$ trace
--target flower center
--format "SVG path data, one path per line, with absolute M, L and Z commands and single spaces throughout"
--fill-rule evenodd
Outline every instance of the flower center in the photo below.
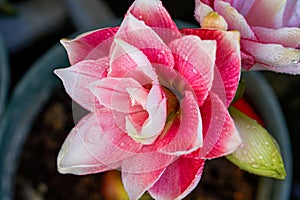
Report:
M 169 89 L 165 87 L 162 87 L 163 92 L 164 90 L 165 95 L 167 98 L 167 118 L 166 122 L 172 121 L 180 112 L 180 105 L 178 99 L 178 97 Z

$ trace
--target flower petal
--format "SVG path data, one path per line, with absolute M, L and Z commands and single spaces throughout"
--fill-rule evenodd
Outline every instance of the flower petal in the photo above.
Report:
M 230 3 L 232 6 L 233 7 L 237 10 L 244 16 L 246 16 L 249 11 L 256 0 L 249 0 L 245 1 L 241 0 L 231 0 Z
M 286 0 L 256 0 L 252 5 L 251 9 L 250 9 L 245 18 L 246 18 L 248 23 L 252 26 L 261 26 L 271 28 L 278 28 L 282 27 L 283 23 L 283 16 L 286 4 Z
M 179 127 L 175 129 L 171 129 L 172 131 L 176 131 L 175 137 L 171 140 L 169 144 L 166 145 L 159 149 L 159 151 L 164 153 L 178 155 L 187 154 L 201 147 L 202 145 L 202 121 L 198 105 L 192 93 L 190 92 L 185 92 L 185 97 L 181 100 L 180 105 L 181 110 L 180 121 Z M 173 125 L 178 126 L 177 122 Z M 172 136 L 173 134 L 168 133 Z
M 120 125 L 122 123 L 119 117 L 118 118 L 119 113 L 118 112 L 114 112 L 108 109 L 98 109 L 100 110 L 96 110 L 96 114 L 99 127 L 103 130 L 103 134 L 104 133 L 106 138 L 117 150 L 119 149 L 125 152 L 125 156 L 127 152 L 127 154 L 136 153 L 142 148 L 142 144 L 135 141 L 125 133 Z
M 233 152 L 235 149 L 241 145 L 242 141 L 237 130 L 234 125 L 234 123 L 222 101 L 218 97 L 216 94 L 212 93 L 207 100 L 200 109 L 202 115 L 203 121 L 203 135 L 204 139 L 203 142 L 203 146 L 200 151 L 199 156 L 202 158 L 209 159 L 223 156 Z
M 161 64 L 166 66 L 173 67 L 174 63 L 172 54 L 170 50 L 166 44 L 158 34 L 150 27 L 145 24 L 144 21 L 139 20 L 129 13 L 125 18 L 120 27 L 116 35 L 116 38 L 120 39 L 142 51 L 147 57 L 151 63 Z M 169 36 L 169 39 L 172 39 L 172 31 Z
M 212 12 L 213 12 L 212 6 L 211 8 L 209 5 L 209 4 L 202 3 L 204 2 L 200 0 L 196 0 L 195 3 L 195 11 L 194 16 L 195 14 L 195 19 L 200 23 L 198 24 L 202 24 L 202 23 L 207 15 Z
M 124 185 L 124 187 L 127 192 L 130 199 L 139 199 L 143 194 L 146 191 L 151 187 L 152 187 L 155 182 L 157 181 L 164 171 L 164 169 L 161 169 L 159 170 L 147 173 L 132 173 L 122 172 L 122 181 Z
M 170 47 L 173 53 L 175 61 L 175 67 L 186 79 L 193 89 L 197 97 L 199 105 L 202 105 L 210 90 L 212 85 L 213 77 L 213 70 L 215 65 L 216 55 L 216 42 L 210 40 L 202 41 L 199 37 L 190 35 L 189 36 L 185 36 L 170 43 Z
M 261 41 L 264 43 L 275 43 L 283 45 L 284 47 L 299 48 L 300 48 L 300 28 L 287 28 L 273 29 L 261 27 L 253 27 L 253 31 L 254 31 L 259 41 Z
M 65 88 L 70 97 L 74 100 L 84 108 L 92 112 L 97 106 L 98 108 L 98 103 L 95 97 L 89 90 L 87 86 L 91 83 L 102 78 L 106 76 L 108 67 L 108 58 L 106 57 L 98 60 L 86 60 L 78 63 L 68 68 L 60 69 L 55 70 L 54 73 L 62 79 Z
M 234 31 L 224 31 L 204 29 L 182 29 L 182 32 L 187 35 L 195 35 L 199 36 L 202 40 L 216 40 L 217 44 L 216 60 L 216 64 L 218 72 L 221 76 L 223 83 L 224 84 L 216 83 L 214 78 L 213 90 L 217 92 L 225 92 L 226 96 L 226 100 L 225 103 L 228 108 L 231 102 L 234 97 L 238 84 L 240 76 L 241 64 L 240 52 L 239 43 L 239 33 Z M 221 91 L 224 87 L 226 91 Z M 213 75 L 216 75 L 216 69 Z
M 110 70 L 108 76 L 121 78 L 124 77 L 132 77 L 140 83 L 144 85 L 150 84 L 153 82 L 158 84 L 158 79 L 153 69 L 151 64 L 145 54 L 137 48 L 131 45 L 120 39 L 115 39 L 111 54 L 110 55 Z
M 95 173 L 114 169 L 120 167 L 120 162 L 124 159 L 133 156 L 135 152 L 139 150 L 141 147 L 128 140 L 126 141 L 116 126 L 108 123 L 112 121 L 107 120 L 110 130 L 100 127 L 96 116 L 93 112 L 82 118 L 68 136 L 63 145 L 59 153 L 57 160 L 58 169 L 61 173 L 86 174 Z M 120 148 L 106 138 L 107 132 L 114 132 L 115 137 L 114 141 L 121 142 L 121 140 L 128 151 Z M 100 114 L 106 115 L 106 111 L 100 110 Z
M 118 27 L 113 27 L 115 28 L 106 28 L 93 31 L 85 33 L 76 37 L 75 39 L 70 40 L 66 39 L 62 39 L 61 42 L 66 49 L 68 54 L 71 65 L 73 65 L 81 61 L 90 59 L 92 60 L 96 60 L 100 58 L 108 56 L 111 44 L 112 44 L 113 38 L 118 29 Z
M 129 12 L 137 18 L 137 19 L 142 20 L 146 23 L 146 25 L 151 27 L 152 29 L 156 31 L 158 35 L 166 41 L 171 41 L 170 34 L 171 33 L 176 37 L 180 36 L 180 34 L 176 25 L 172 19 L 168 12 L 163 6 L 161 1 L 159 0 L 151 0 L 153 1 L 145 0 L 136 0 L 130 8 L 129 7 Z M 169 39 L 168 37 L 169 34 Z
M 219 13 L 222 17 L 223 16 L 228 24 L 229 31 L 230 30 L 238 30 L 243 38 L 255 39 L 255 36 L 244 16 L 242 15 L 234 8 L 228 3 L 223 1 L 215 1 L 215 6 L 214 4 L 215 10 L 215 11 Z
M 241 56 L 242 68 L 246 70 L 248 70 L 252 68 L 255 63 L 255 58 L 251 55 L 250 54 L 243 51 L 241 51 Z
M 180 157 L 166 169 L 158 181 L 148 190 L 151 196 L 155 199 L 164 199 L 168 200 L 177 199 L 182 199 L 187 195 L 196 187 L 200 180 L 204 165 L 204 160 L 185 157 Z
M 242 49 L 254 57 L 257 64 L 253 66 L 254 67 L 250 69 L 266 69 L 277 72 L 292 74 L 300 74 L 300 50 L 291 48 L 286 48 L 281 45 L 277 44 L 265 44 L 255 41 L 248 40 L 242 39 L 241 44 Z
M 284 17 L 283 26 L 290 27 L 300 27 L 300 1 L 298 0 L 287 0 L 286 9 L 285 7 Z

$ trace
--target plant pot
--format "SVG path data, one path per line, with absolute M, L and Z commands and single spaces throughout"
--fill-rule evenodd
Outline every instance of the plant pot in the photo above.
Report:
M 0 118 L 4 111 L 6 103 L 7 95 L 8 91 L 9 79 L 10 78 L 8 64 L 8 58 L 6 49 L 3 41 L 1 35 L 0 36 Z
M 255 109 L 259 115 L 263 120 L 267 129 L 273 136 L 277 141 L 280 147 L 285 166 L 287 177 L 283 180 L 279 180 L 268 178 L 262 177 L 261 180 L 258 195 L 261 199 L 267 199 L 278 200 L 289 199 L 292 186 L 293 168 L 292 154 L 291 145 L 289 134 L 285 121 L 284 116 L 279 103 L 272 89 L 269 85 L 266 79 L 258 72 L 247 72 L 242 74 L 246 82 L 246 88 L 245 93 L 247 98 Z
M 53 91 L 61 86 L 61 83 L 53 73 L 53 70 L 59 67 L 65 67 L 69 65 L 66 53 L 61 45 L 57 44 L 38 60 L 24 76 L 15 88 L 6 110 L 5 115 L 0 122 L 1 149 L 0 162 L 0 199 L 7 200 L 13 199 L 14 195 L 14 184 L 20 156 L 22 152 L 24 142 L 28 135 L 36 118 L 41 111 L 44 105 L 51 96 Z M 246 83 L 249 87 L 246 87 L 246 93 L 255 109 L 257 110 L 264 121 L 268 129 L 278 141 L 281 148 L 287 172 L 287 178 L 283 181 L 278 181 L 273 179 L 261 178 L 259 183 L 258 200 L 276 200 L 289 199 L 292 177 L 292 160 L 289 137 L 279 105 L 271 89 L 268 84 L 260 74 L 251 72 L 244 75 Z M 36 159 L 47 159 L 42 156 Z

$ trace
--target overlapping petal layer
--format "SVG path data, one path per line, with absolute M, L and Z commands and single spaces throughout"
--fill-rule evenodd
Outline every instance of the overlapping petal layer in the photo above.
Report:
M 62 79 L 67 92 L 71 98 L 84 108 L 92 112 L 96 107 L 100 107 L 94 95 L 89 90 L 88 85 L 95 81 L 96 81 L 106 76 L 109 65 L 108 61 L 109 61 L 108 57 L 104 57 L 97 60 L 85 60 L 76 64 L 69 68 L 55 70 L 55 74 Z
M 239 42 L 238 44 L 239 36 L 239 32 L 228 32 L 216 30 L 200 29 L 183 29 L 182 32 L 187 35 L 195 35 L 199 36 L 203 40 L 215 40 L 217 44 L 216 57 L 215 65 L 216 65 L 218 71 L 221 76 L 223 83 L 214 83 L 213 89 L 222 96 L 223 95 L 219 93 L 225 92 L 226 96 L 225 105 L 229 106 L 235 94 L 240 76 L 240 59 Z M 225 86 L 225 91 L 223 89 Z
M 62 173 L 84 174 L 95 173 L 115 169 L 121 166 L 121 161 L 131 157 L 141 149 L 141 144 L 135 142 L 129 137 L 121 132 L 118 127 L 114 122 L 111 111 L 105 109 L 97 110 L 98 114 L 92 113 L 89 114 L 82 119 L 71 132 L 64 143 L 57 159 L 58 165 L 58 170 Z M 96 116 L 100 116 L 101 123 L 99 127 L 99 118 Z M 105 124 L 102 118 L 106 119 Z
M 201 41 L 200 37 L 189 35 L 191 36 L 185 36 L 180 39 L 175 40 L 171 42 L 170 47 L 173 53 L 175 61 L 175 68 L 181 75 L 185 77 L 193 89 L 193 91 L 196 95 L 198 100 L 198 104 L 202 105 L 208 94 L 212 86 L 213 78 L 213 71 L 215 63 L 216 57 L 216 42 L 208 40 Z
M 242 141 L 238 132 L 235 127 L 234 123 L 229 114 L 227 109 L 217 95 L 212 93 L 201 108 L 202 117 L 203 123 L 203 138 L 204 136 L 203 146 L 200 150 L 199 154 L 200 158 L 210 159 L 226 155 L 233 152 L 236 148 L 242 144 Z

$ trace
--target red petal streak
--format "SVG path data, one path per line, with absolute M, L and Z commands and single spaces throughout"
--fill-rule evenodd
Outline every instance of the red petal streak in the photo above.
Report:
M 241 137 L 240 136 L 234 124 L 235 123 L 227 111 L 225 118 L 225 121 L 222 130 L 221 134 L 216 144 L 206 156 L 206 159 L 211 159 L 216 158 L 227 155 L 231 153 L 237 149 L 242 143 Z
M 173 57 L 171 52 L 167 45 L 157 33 L 143 22 L 137 19 L 129 13 L 125 18 L 118 31 L 116 35 L 116 38 L 120 39 L 140 50 L 145 54 L 151 63 L 156 63 L 171 67 L 173 67 L 174 63 Z M 168 36 L 171 38 L 172 35 Z
M 201 148 L 199 156 L 206 159 L 211 158 L 219 157 L 232 152 L 234 150 L 241 144 L 241 139 L 227 110 L 223 103 L 216 94 L 212 93 L 200 109 L 202 115 L 203 127 L 203 147 Z
M 174 41 L 169 45 L 174 55 L 175 61 L 175 67 L 186 79 L 193 89 L 197 97 L 199 105 L 202 105 L 210 90 L 212 85 L 213 77 L 213 69 L 215 65 L 216 53 L 216 41 L 201 41 L 200 37 L 194 36 L 186 36 L 182 38 Z
M 164 8 L 160 0 L 146 1 L 148 0 L 136 0 L 133 4 L 129 9 L 129 13 L 130 13 L 137 18 L 137 19 L 142 20 L 146 23 L 147 26 L 149 26 L 155 30 L 156 30 L 157 34 L 161 36 L 164 40 L 165 41 L 169 41 L 168 35 L 171 36 L 170 34 L 165 34 L 164 31 L 165 30 L 168 32 L 172 33 L 176 36 L 180 35 L 180 34 L 176 25 L 173 21 L 167 10 Z
M 212 30 L 204 29 L 183 29 L 182 32 L 187 35 L 195 35 L 199 36 L 202 40 L 216 40 L 217 42 L 216 65 L 220 75 L 221 75 L 225 89 L 227 100 L 225 104 L 228 107 L 235 95 L 239 80 L 240 76 L 241 64 L 241 60 L 239 44 L 239 32 L 225 31 Z
M 155 199 L 162 199 L 167 200 L 182 199 L 187 195 L 196 187 L 200 180 L 204 165 L 204 160 L 181 157 L 169 166 L 167 168 L 158 181 L 148 190 L 151 196 Z

